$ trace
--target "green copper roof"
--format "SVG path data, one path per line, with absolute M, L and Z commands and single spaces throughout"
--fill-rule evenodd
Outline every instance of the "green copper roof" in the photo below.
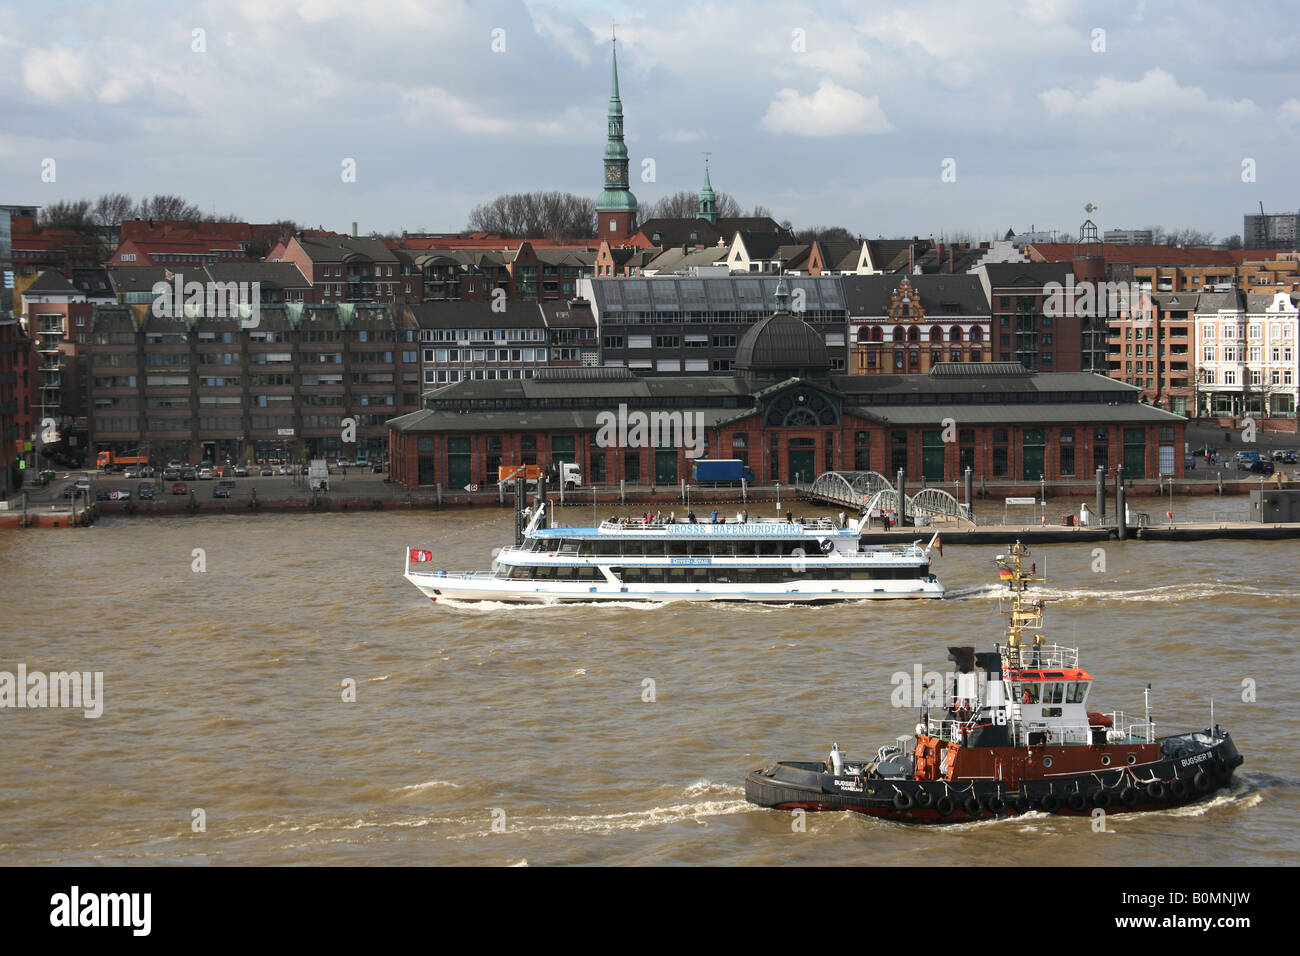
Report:
M 618 82 L 616 47 L 616 40 L 611 59 L 611 88 L 608 112 L 608 124 L 607 141 L 604 152 L 603 173 L 604 187 L 597 201 L 596 207 L 599 212 L 632 211 L 637 210 L 637 201 L 629 188 L 628 165 L 628 154 L 623 135 L 623 114 Z

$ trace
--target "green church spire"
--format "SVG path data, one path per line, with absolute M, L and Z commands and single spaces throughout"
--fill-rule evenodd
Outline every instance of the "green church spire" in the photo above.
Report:
M 635 213 L 638 201 L 629 189 L 628 153 L 623 136 L 623 110 L 619 90 L 615 39 L 615 46 L 612 54 L 611 87 L 608 111 L 608 124 L 607 141 L 604 153 L 604 187 L 597 201 L 596 208 L 599 213 Z
M 704 219 L 713 224 L 717 223 L 716 196 L 710 182 L 708 163 L 708 153 L 706 153 L 705 180 L 704 185 L 700 192 L 698 210 L 698 218 Z

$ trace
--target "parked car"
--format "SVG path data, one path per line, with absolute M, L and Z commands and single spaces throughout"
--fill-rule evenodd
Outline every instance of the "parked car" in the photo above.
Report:
M 214 485 L 213 490 L 213 498 L 231 498 L 231 490 L 224 482 Z
M 1270 475 L 1274 473 L 1275 467 L 1271 461 L 1264 459 L 1260 459 L 1250 462 L 1248 466 L 1243 462 L 1241 467 L 1252 473 L 1266 475 Z
M 278 471 L 280 475 L 292 475 L 294 471 L 293 467 L 288 463 L 280 464 Z
M 181 469 L 180 479 L 186 481 L 192 481 L 197 480 L 197 472 L 195 468 L 191 466 L 186 466 Z
M 181 480 L 182 477 L 180 468 L 169 467 L 163 471 L 162 479 L 165 481 L 174 481 Z
M 154 467 L 146 464 L 140 468 L 140 478 L 153 478 L 156 473 Z
M 91 484 L 89 479 L 83 476 L 76 480 L 75 485 L 81 494 L 89 494 Z
M 138 468 L 134 466 L 128 466 L 123 472 L 122 478 L 127 479 L 137 479 L 141 476 Z
M 100 487 L 95 490 L 94 496 L 96 501 L 105 501 L 110 499 L 110 492 L 108 488 Z
M 236 477 L 249 477 L 249 469 L 243 464 L 234 465 L 233 474 Z
M 260 477 L 268 477 L 273 476 L 274 472 L 271 466 L 267 465 L 263 465 L 260 470 Z
M 109 489 L 107 496 L 109 500 L 124 500 L 129 501 L 132 497 L 132 490 L 128 488 Z
M 197 476 L 199 480 L 210 480 L 214 479 L 214 472 L 212 468 L 206 467 L 199 469 Z
M 138 488 L 138 495 L 141 500 L 153 500 L 155 495 L 155 487 L 153 483 L 149 481 L 145 481 L 140 484 Z
M 184 495 L 189 493 L 188 485 L 184 482 L 174 482 L 171 489 L 171 494 L 176 495 Z
M 79 488 L 76 483 L 70 483 L 63 488 L 62 495 L 65 499 L 70 499 L 79 494 L 84 494 L 84 491 Z

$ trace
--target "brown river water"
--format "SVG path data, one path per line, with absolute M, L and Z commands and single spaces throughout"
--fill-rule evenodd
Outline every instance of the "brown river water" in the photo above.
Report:
M 435 606 L 400 576 L 406 545 L 433 549 L 435 568 L 482 569 L 513 533 L 509 511 L 483 511 L 105 519 L 85 531 L 0 532 L 0 671 L 103 671 L 102 717 L 67 709 L 0 709 L 0 864 L 858 864 L 1276 865 L 1300 863 L 1300 782 L 1283 705 L 1300 698 L 1298 542 L 1109 543 L 1102 571 L 1091 544 L 1037 546 L 1050 638 L 1081 647 L 1082 663 L 1097 679 L 1093 708 L 1141 714 L 1148 680 L 1159 734 L 1206 727 L 1211 705 L 1247 759 L 1229 794 L 1173 811 L 1110 817 L 1097 833 L 1088 819 L 1039 815 L 926 829 L 843 814 L 810 814 L 801 833 L 790 814 L 751 807 L 743 799 L 744 774 L 776 757 L 824 759 L 833 740 L 857 759 L 911 730 L 916 712 L 891 707 L 892 674 L 945 669 L 948 645 L 991 646 L 1003 633 L 992 547 L 948 545 L 933 566 L 950 593 L 944 601 L 811 606 Z M 1178 501 L 1179 513 L 1246 512 L 1245 499 Z M 590 507 L 561 514 L 564 523 L 590 523 Z M 355 702 L 344 701 L 343 681 L 356 681 Z

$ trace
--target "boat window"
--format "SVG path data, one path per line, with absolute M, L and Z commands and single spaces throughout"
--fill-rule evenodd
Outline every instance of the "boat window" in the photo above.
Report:
M 1088 682 L 1084 681 L 1070 682 L 1067 697 L 1067 703 L 1076 704 L 1080 704 L 1084 702 L 1088 691 Z
M 685 556 L 690 554 L 690 542 L 686 541 L 671 540 L 666 542 L 666 550 L 668 555 L 675 556 Z
M 709 541 L 710 548 L 709 553 L 713 555 L 725 557 L 734 557 L 737 553 L 737 545 L 735 541 Z
M 763 568 L 759 570 L 759 583 L 778 583 L 781 579 L 780 574 L 780 570 L 775 568 Z
M 643 569 L 639 568 L 624 568 L 621 574 L 622 580 L 626 583 L 641 583 L 643 580 Z
M 1055 681 L 1044 684 L 1044 690 L 1043 703 L 1048 704 L 1058 704 L 1063 702 L 1064 696 L 1064 682 Z
M 598 570 L 594 567 L 588 566 L 584 566 L 576 569 L 577 571 L 576 575 L 577 579 L 582 581 L 603 580 L 603 576 L 599 574 Z
M 554 578 L 555 568 L 552 566 L 540 566 L 535 569 L 535 578 L 541 580 L 550 580 Z
M 750 584 L 758 583 L 758 569 L 737 569 L 734 574 L 734 578 L 737 583 Z
M 579 540 L 575 539 L 562 539 L 557 549 L 559 554 L 566 555 L 576 555 L 578 551 Z
M 1036 704 L 1040 702 L 1040 697 L 1039 684 L 1034 682 L 1030 682 L 1022 685 L 1022 702 L 1028 704 Z
M 661 556 L 665 554 L 665 546 L 666 542 L 662 539 L 657 539 L 653 540 L 649 540 L 645 542 L 645 554 L 648 556 Z
M 667 583 L 683 585 L 687 583 L 687 573 L 684 569 L 674 568 L 668 570 Z
M 624 546 L 623 553 L 628 556 L 640 556 L 644 555 L 644 541 L 635 539 L 622 542 Z
M 732 582 L 734 576 L 737 572 L 730 569 L 719 569 L 716 571 L 710 571 L 710 575 L 713 583 L 718 583 L 723 584 Z
M 662 568 L 647 568 L 644 573 L 645 577 L 645 583 L 664 583 L 666 570 Z
M 600 556 L 620 556 L 623 552 L 622 542 L 615 540 L 601 540 L 596 543 L 596 554 Z

